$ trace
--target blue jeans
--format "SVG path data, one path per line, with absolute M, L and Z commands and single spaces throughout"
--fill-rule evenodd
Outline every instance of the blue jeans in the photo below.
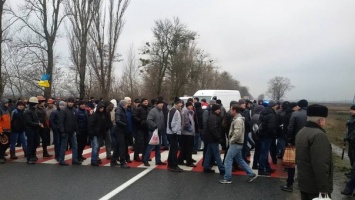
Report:
M 145 153 L 143 160 L 144 162 L 148 162 L 148 160 L 150 157 L 150 156 L 152 149 L 155 149 L 155 159 L 156 163 L 160 163 L 161 161 L 161 151 L 160 153 L 161 147 L 160 143 L 157 145 L 151 145 L 149 144 Z M 151 138 L 153 134 L 153 132 L 149 131 L 149 138 Z
M 68 140 L 70 140 L 72 151 L 72 162 L 78 162 L 77 157 L 78 157 L 77 146 L 78 148 L 76 134 L 75 132 L 73 133 L 65 134 L 65 137 L 61 137 L 61 142 L 60 153 L 59 162 L 64 162 L 65 157 L 65 153 L 67 146 Z
M 211 168 L 210 165 L 210 161 L 212 156 L 214 156 L 215 160 L 216 160 L 220 173 L 224 173 L 225 172 L 225 168 L 220 156 L 219 152 L 219 148 L 218 143 L 208 143 L 205 157 L 204 162 L 204 169 L 207 170 Z
M 246 172 L 248 176 L 250 176 L 254 175 L 254 173 L 247 163 L 246 163 L 242 157 L 242 152 L 243 146 L 239 144 L 230 144 L 226 157 L 225 164 L 225 174 L 224 179 L 227 180 L 231 180 L 232 176 L 232 171 L 233 159 L 236 160 L 237 164 Z
M 285 139 L 283 138 L 278 138 L 277 141 L 277 145 L 278 153 L 282 158 L 284 153 L 285 149 L 285 144 L 286 146 L 285 142 Z
M 199 150 L 201 147 L 201 139 L 200 134 L 202 133 L 202 129 L 200 129 L 198 133 L 195 133 L 194 142 L 194 150 Z
M 21 144 L 24 151 L 26 151 L 27 147 L 27 143 L 26 138 L 24 130 L 23 132 L 13 132 L 11 133 L 11 137 L 10 142 L 11 140 L 10 149 L 11 151 L 15 151 L 16 141 L 17 143 L 18 138 L 20 138 Z
M 272 140 L 269 138 L 263 138 L 261 139 L 260 140 L 260 152 L 259 167 L 259 171 L 269 172 L 268 171 L 270 170 L 270 166 L 268 161 L 268 157 L 270 149 L 270 147 Z
M 99 146 L 99 140 L 97 136 L 93 136 L 92 140 L 91 141 L 92 152 L 91 157 L 91 163 L 97 163 L 98 155 L 100 147 Z

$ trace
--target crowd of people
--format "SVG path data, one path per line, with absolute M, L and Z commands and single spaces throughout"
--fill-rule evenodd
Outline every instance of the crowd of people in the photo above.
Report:
M 151 151 L 155 150 L 155 165 L 167 165 L 168 170 L 175 172 L 184 172 L 179 166 L 196 167 L 196 160 L 191 156 L 199 151 L 203 151 L 203 167 L 205 173 L 214 173 L 212 166 L 217 165 L 220 173 L 224 178 L 218 182 L 225 184 L 232 183 L 232 170 L 244 170 L 248 177 L 248 182 L 252 181 L 258 176 L 269 176 L 276 171 L 270 167 L 269 158 L 270 154 L 273 163 L 281 162 L 286 146 L 296 146 L 296 157 L 299 187 L 303 199 L 311 199 L 321 193 L 330 195 L 332 191 L 332 175 L 333 171 L 331 146 L 323 128 L 328 112 L 328 108 L 320 105 L 308 105 L 307 100 L 301 100 L 296 103 L 291 102 L 261 101 L 252 101 L 245 99 L 230 102 L 230 109 L 226 111 L 220 99 L 214 99 L 207 102 L 206 99 L 191 98 L 185 103 L 178 98 L 174 98 L 173 104 L 169 104 L 161 97 L 149 101 L 145 98 L 132 100 L 129 96 L 121 100 L 96 100 L 92 97 L 87 101 L 71 98 L 63 100 L 39 96 L 32 97 L 27 100 L 19 100 L 15 103 L 5 98 L 1 100 L 0 119 L 0 164 L 6 163 L 5 152 L 10 146 L 10 159 L 17 159 L 15 150 L 16 144 L 22 146 L 28 164 L 35 164 L 37 160 L 37 150 L 41 142 L 43 158 L 55 158 L 61 167 L 70 165 L 65 161 L 66 150 L 71 149 L 72 155 L 71 161 L 73 165 L 81 165 L 86 158 L 82 155 L 86 145 L 91 145 L 91 166 L 99 166 L 102 162 L 98 155 L 101 146 L 105 145 L 106 157 L 112 167 L 131 168 L 128 164 L 132 162 L 129 152 L 129 146 L 134 152 L 133 160 L 150 167 Z M 288 174 L 287 183 L 279 189 L 289 192 L 293 191 L 294 178 L 296 169 L 292 167 L 286 169 Z M 151 145 L 150 140 L 156 130 L 160 139 L 159 145 Z M 351 152 L 355 152 L 355 136 L 351 134 L 345 139 L 351 143 Z M 50 132 L 53 131 L 54 155 L 49 154 L 47 147 L 51 144 Z M 351 173 L 353 182 L 347 185 L 345 193 L 354 190 L 355 174 Z M 167 164 L 161 159 L 161 150 L 169 150 Z M 354 118 L 348 122 L 349 131 L 354 134 Z M 255 149 L 253 161 L 249 167 L 251 149 Z M 220 146 L 225 155 L 223 160 L 220 155 Z M 355 153 L 350 154 L 353 163 Z M 258 170 L 257 175 L 252 169 Z

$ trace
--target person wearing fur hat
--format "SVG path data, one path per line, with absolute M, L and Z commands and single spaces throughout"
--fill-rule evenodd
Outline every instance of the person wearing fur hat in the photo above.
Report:
M 295 142 L 296 148 L 296 160 L 298 176 L 298 184 L 302 200 L 311 200 L 319 196 L 320 192 L 323 195 L 330 195 L 333 190 L 333 170 L 332 147 L 326 134 L 324 128 L 328 114 L 328 108 L 322 105 L 315 104 L 308 106 L 307 113 L 307 121 L 304 127 L 297 133 Z

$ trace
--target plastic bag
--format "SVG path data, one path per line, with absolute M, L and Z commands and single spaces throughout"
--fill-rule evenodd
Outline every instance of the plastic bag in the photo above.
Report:
M 149 142 L 150 145 L 159 145 L 160 142 L 158 134 L 158 129 L 155 129 Z
M 323 197 L 321 193 L 319 193 L 319 197 L 315 198 L 312 199 L 315 200 L 331 200 L 328 195 L 327 193 L 324 197 Z

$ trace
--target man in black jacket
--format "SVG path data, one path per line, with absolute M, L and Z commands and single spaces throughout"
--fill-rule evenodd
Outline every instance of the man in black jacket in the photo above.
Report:
M 11 131 L 10 158 L 12 159 L 16 159 L 18 158 L 15 153 L 15 148 L 18 138 L 20 138 L 21 143 L 23 150 L 26 156 L 27 144 L 25 134 L 25 125 L 24 112 L 25 104 L 21 101 L 20 100 L 17 104 L 17 108 L 12 111 L 11 116 Z
M 105 132 L 106 125 L 105 110 L 105 106 L 103 102 L 100 102 L 97 106 L 95 113 L 92 115 L 89 124 L 89 135 L 91 139 L 92 154 L 91 155 L 91 165 L 94 166 L 99 166 L 98 155 L 100 147 L 99 144 L 100 138 L 102 138 Z
M 56 110 L 52 111 L 50 115 L 50 126 L 53 131 L 54 148 L 55 154 L 55 158 L 59 163 L 60 151 L 61 141 L 60 126 L 59 122 L 60 110 L 65 108 L 66 104 L 64 101 L 58 101 L 56 105 Z
M 82 163 L 78 161 L 77 142 L 76 133 L 78 129 L 77 123 L 76 112 L 75 108 L 74 107 L 74 102 L 75 102 L 74 98 L 68 98 L 66 107 L 60 111 L 60 115 L 59 122 L 60 125 L 61 143 L 59 162 L 59 165 L 64 166 L 68 166 L 69 164 L 65 162 L 65 151 L 67 147 L 68 139 L 70 139 L 72 147 L 72 164 L 75 165 L 81 165 Z
M 212 155 L 216 161 L 221 175 L 224 175 L 225 171 L 225 168 L 220 156 L 218 146 L 222 139 L 221 140 L 222 130 L 223 132 L 222 123 L 222 118 L 219 116 L 221 111 L 220 109 L 220 105 L 214 104 L 212 107 L 212 112 L 208 117 L 206 130 L 205 134 L 205 138 L 204 142 L 208 143 L 206 153 L 204 160 L 204 172 L 209 173 L 214 173 L 215 171 L 211 169 L 210 162 Z
M 268 157 L 271 143 L 276 137 L 276 112 L 277 106 L 278 106 L 276 102 L 272 100 L 270 100 L 268 106 L 262 111 L 260 116 L 261 128 L 259 128 L 260 136 L 260 155 L 259 164 L 258 175 L 267 176 L 271 176 L 269 175 L 275 171 L 275 170 L 270 168 L 270 165 L 268 161 Z
M 83 151 L 87 143 L 88 137 L 88 127 L 89 117 L 88 112 L 86 109 L 86 105 L 85 101 L 82 100 L 78 102 L 78 106 L 79 106 L 76 112 L 77 114 L 78 131 L 76 137 L 77 137 L 78 149 L 78 159 L 79 161 L 83 161 L 87 159 L 83 157 Z
M 149 131 L 147 121 L 147 117 L 149 112 L 148 105 L 148 100 L 145 98 L 143 98 L 139 107 L 136 108 L 133 113 L 133 119 L 136 125 L 137 131 L 135 138 L 135 143 L 134 150 L 135 148 L 134 155 L 134 160 L 139 162 L 143 161 L 140 159 L 139 155 L 141 152 L 143 156 L 144 155 L 148 146 L 149 140 Z

